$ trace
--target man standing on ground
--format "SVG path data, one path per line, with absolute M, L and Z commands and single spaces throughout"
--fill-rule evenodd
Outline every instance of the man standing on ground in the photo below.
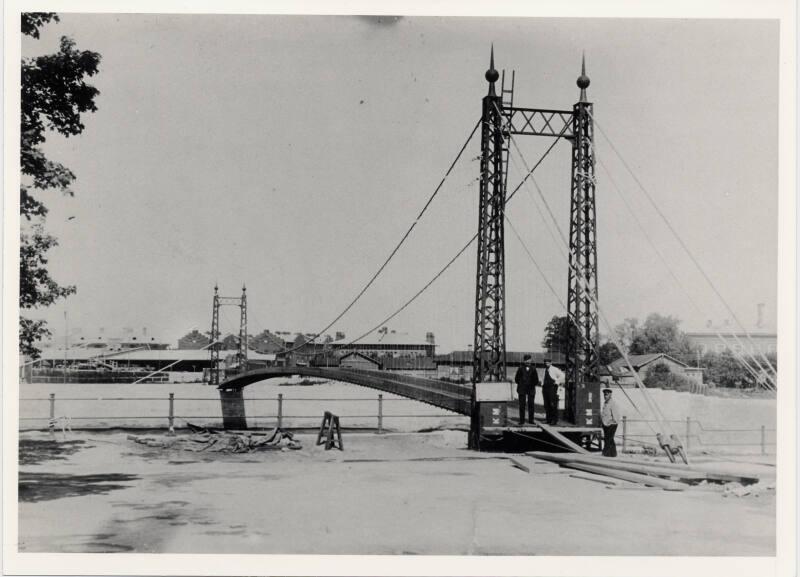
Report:
M 545 358 L 545 370 L 542 389 L 546 415 L 547 425 L 558 425 L 558 385 L 564 382 L 564 373 L 559 369 L 552 365 L 551 358 Z
M 532 359 L 530 354 L 525 354 L 523 358 L 523 363 L 518 369 L 515 376 L 515 381 L 517 385 L 517 391 L 519 399 L 519 421 L 522 426 L 525 422 L 526 405 L 528 410 L 529 423 L 534 424 L 534 403 L 536 387 L 539 383 L 538 375 L 536 370 L 532 363 Z
M 617 452 L 614 438 L 618 424 L 619 410 L 615 402 L 612 398 L 612 390 L 609 388 L 603 388 L 604 404 L 601 411 L 601 419 L 603 431 L 603 437 L 604 441 L 602 455 L 609 457 L 617 457 Z

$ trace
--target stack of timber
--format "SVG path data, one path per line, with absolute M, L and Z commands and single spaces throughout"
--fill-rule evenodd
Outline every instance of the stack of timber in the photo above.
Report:
M 750 475 L 713 472 L 696 466 L 667 463 L 659 463 L 623 458 L 611 458 L 595 456 L 588 454 L 564 453 L 553 453 L 534 451 L 526 454 L 535 458 L 556 463 L 563 467 L 663 489 L 675 491 L 682 491 L 688 486 L 704 482 L 717 483 L 739 483 L 743 485 L 757 483 L 760 478 Z

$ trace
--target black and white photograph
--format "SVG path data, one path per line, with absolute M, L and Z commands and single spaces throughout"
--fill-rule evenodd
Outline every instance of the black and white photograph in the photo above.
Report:
M 646 12 L 632 2 L 528 7 L 468 3 L 471 11 L 397 4 L 382 6 L 196 3 L 153 5 L 14 2 L 5 6 L 5 113 L 3 447 L 4 572 L 19 574 L 787 575 L 796 573 L 796 4 L 739 2 L 729 11 Z

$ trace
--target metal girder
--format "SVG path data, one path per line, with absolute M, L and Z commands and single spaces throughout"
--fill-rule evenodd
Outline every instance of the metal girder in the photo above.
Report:
M 506 380 L 505 311 L 504 207 L 505 203 L 505 178 L 508 149 L 502 132 L 502 98 L 495 95 L 493 82 L 489 93 L 483 100 L 480 177 L 479 221 L 477 260 L 475 323 L 473 362 L 473 382 Z
M 593 138 L 592 104 L 583 100 L 574 106 L 570 219 L 568 296 L 567 303 L 568 314 L 577 331 L 569 331 L 566 355 L 567 382 L 565 406 L 568 420 L 575 422 L 576 399 L 586 385 L 597 380 L 598 366 L 599 323 L 597 310 L 598 294 L 595 188 L 595 162 Z
M 506 128 L 512 135 L 530 135 L 572 138 L 574 133 L 573 111 L 508 107 L 503 110 L 506 121 Z
M 237 307 L 241 305 L 241 299 L 238 297 L 218 297 L 218 304 L 221 306 L 237 306 Z

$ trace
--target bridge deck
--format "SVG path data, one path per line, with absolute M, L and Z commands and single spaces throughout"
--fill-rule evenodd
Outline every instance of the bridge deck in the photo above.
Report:
M 470 407 L 471 387 L 467 385 L 386 372 L 344 368 L 312 367 L 293 366 L 295 367 L 272 367 L 251 371 L 226 379 L 218 388 L 228 390 L 237 390 L 259 381 L 296 375 L 346 382 L 398 395 L 438 407 L 458 414 L 469 415 Z
M 272 367 L 251 371 L 229 378 L 219 385 L 219 389 L 234 390 L 241 389 L 253 383 L 273 378 L 287 377 L 295 375 L 347 382 L 415 400 L 462 415 L 470 415 L 471 385 L 461 384 L 381 371 L 373 371 L 361 369 L 295 366 L 293 367 Z M 542 429 L 538 425 L 520 424 L 516 416 L 517 402 L 513 401 L 509 405 L 508 425 L 500 427 L 483 427 L 486 433 L 501 433 L 506 430 L 521 433 L 541 433 Z M 561 420 L 553 429 L 560 432 L 599 434 L 600 427 L 579 427 Z M 536 413 L 536 421 L 543 421 L 545 417 L 543 413 Z

